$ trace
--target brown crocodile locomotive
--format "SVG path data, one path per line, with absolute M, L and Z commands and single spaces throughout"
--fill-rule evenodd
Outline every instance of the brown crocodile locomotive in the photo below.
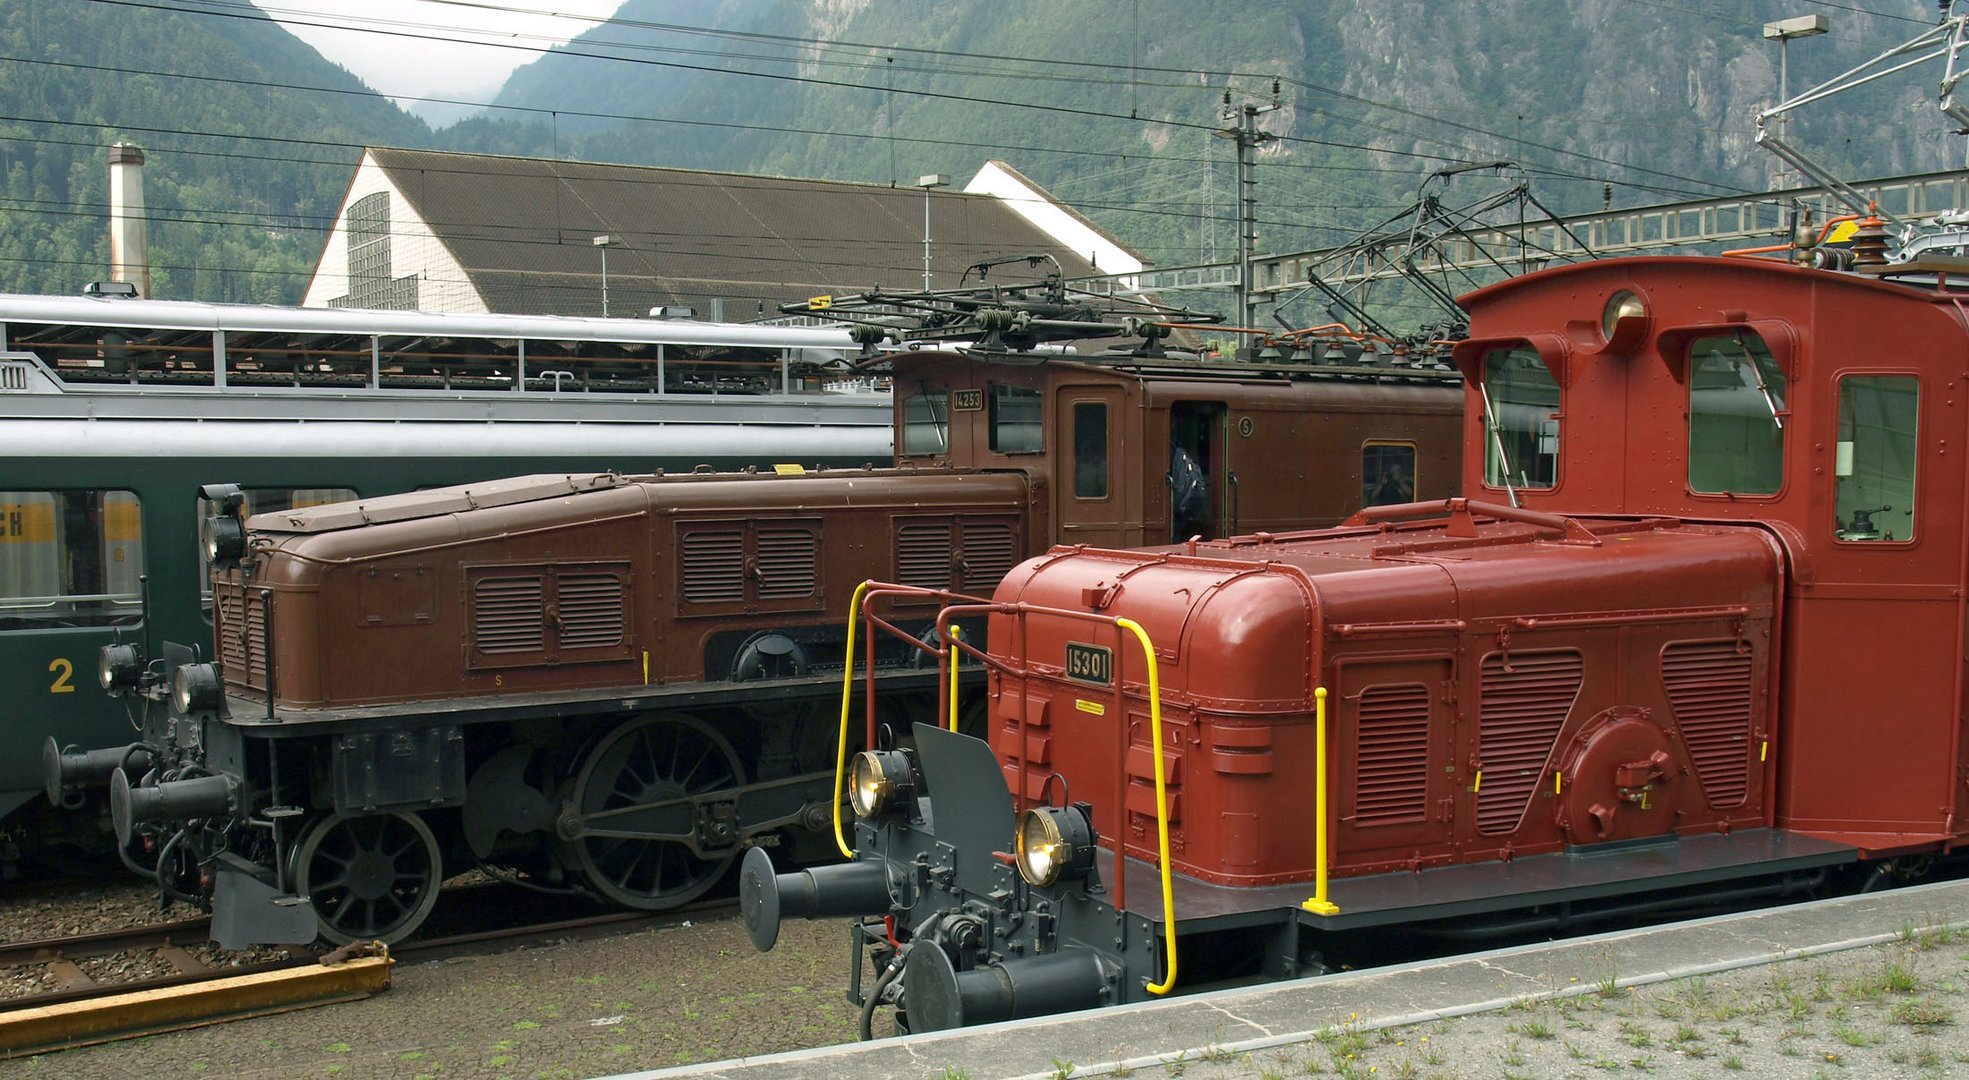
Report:
M 164 893 L 210 906 L 221 943 L 402 938 L 424 921 L 446 876 L 475 867 L 528 888 L 589 894 L 638 909 L 675 906 L 705 892 L 749 846 L 814 847 L 834 813 L 832 768 L 850 599 L 867 578 L 987 594 L 1015 564 L 1057 542 L 1121 546 L 1333 524 L 1366 503 L 1448 498 L 1459 486 L 1461 401 L 1453 373 L 1429 365 L 1211 362 L 1165 352 L 1154 343 L 1134 351 L 1082 354 L 916 348 L 882 358 L 894 385 L 897 462 L 892 466 L 748 474 L 544 475 L 254 516 L 241 524 L 228 491 L 213 488 L 214 642 L 210 660 L 172 645 L 150 666 L 127 644 L 105 652 L 103 685 L 146 699 L 145 739 L 133 748 L 50 751 L 50 787 L 109 781 L 114 823 L 127 846 L 151 846 Z M 926 650 L 888 641 L 874 656 L 885 697 L 924 705 L 939 675 Z M 935 604 L 898 613 L 930 629 Z

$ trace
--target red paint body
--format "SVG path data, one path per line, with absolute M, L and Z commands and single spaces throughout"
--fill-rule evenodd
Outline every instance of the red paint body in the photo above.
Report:
M 1007 575 L 995 599 L 1027 610 L 994 616 L 993 741 L 1017 799 L 1090 802 L 1104 842 L 1120 834 L 1131 857 L 1157 859 L 1145 661 L 1134 638 L 1098 620 L 1132 619 L 1153 638 L 1160 667 L 1173 866 L 1186 877 L 1237 887 L 1311 880 L 1315 867 L 1315 687 L 1328 689 L 1330 869 L 1336 878 L 1463 863 L 1491 863 L 1621 841 L 1767 827 L 1851 845 L 1865 856 L 1953 849 L 1962 836 L 1966 559 L 1962 397 L 1969 374 L 1969 295 L 1946 285 L 1969 266 L 1915 268 L 1903 281 L 1748 260 L 1653 257 L 1572 265 L 1497 285 L 1467 296 L 1473 335 L 1454 352 L 1468 380 L 1463 491 L 1495 508 L 1437 503 L 1374 512 L 1340 528 L 1132 552 L 1058 548 Z M 1112 650 L 1113 683 L 1066 674 L 1069 643 Z

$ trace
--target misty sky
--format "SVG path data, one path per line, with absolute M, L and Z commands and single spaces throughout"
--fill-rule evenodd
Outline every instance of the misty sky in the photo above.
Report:
M 259 7 L 329 59 L 353 72 L 378 91 L 391 97 L 430 96 L 475 100 L 488 100 L 514 68 L 537 57 L 540 51 L 580 34 L 619 8 L 623 0 L 252 0 Z M 526 14 L 549 11 L 563 14 Z

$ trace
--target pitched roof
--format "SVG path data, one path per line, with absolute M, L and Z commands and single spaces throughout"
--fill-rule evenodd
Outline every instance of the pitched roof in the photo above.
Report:
M 921 189 L 633 166 L 372 147 L 369 155 L 466 272 L 493 311 L 593 315 L 599 311 L 601 257 L 593 242 L 598 235 L 614 238 L 607 254 L 610 306 L 618 315 L 662 305 L 694 306 L 705 316 L 713 298 L 723 299 L 726 319 L 742 320 L 815 295 L 917 286 L 922 280 L 925 194 Z M 1086 259 L 1061 245 L 995 198 L 942 189 L 930 193 L 933 285 L 954 288 L 966 267 L 981 260 L 1045 252 L 1053 254 L 1069 277 L 1095 272 Z

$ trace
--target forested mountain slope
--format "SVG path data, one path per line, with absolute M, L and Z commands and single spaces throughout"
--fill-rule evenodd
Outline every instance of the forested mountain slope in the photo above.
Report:
M 1777 98 L 1779 48 L 1759 33 L 1763 21 L 1814 12 L 1828 15 L 1833 32 L 1790 45 L 1790 86 L 1795 92 L 1931 26 L 1936 8 L 1919 0 L 1831 4 L 1792 0 L 1496 0 L 1482 5 L 1370 0 L 627 0 L 617 18 L 517 71 L 486 113 L 435 133 L 244 5 L 213 0 L 0 0 L 0 290 L 68 292 L 106 272 L 106 144 L 123 137 L 145 148 L 158 296 L 294 301 L 362 144 L 403 145 L 906 184 L 929 172 L 967 179 L 986 159 L 1002 157 L 1165 266 L 1226 258 L 1235 244 L 1234 146 L 1218 136 L 1228 89 L 1233 110 L 1256 105 L 1267 142 L 1258 169 L 1260 248 L 1280 251 L 1336 241 L 1402 207 L 1430 171 L 1463 161 L 1522 162 L 1542 199 L 1568 211 L 1764 189 L 1777 161 L 1753 145 L 1752 114 Z M 1792 139 L 1850 177 L 1959 166 L 1964 145 L 1934 107 L 1939 62 L 1803 113 Z
M 143 147 L 155 293 L 166 298 L 290 303 L 298 297 L 363 143 L 428 140 L 429 130 L 247 5 L 226 8 L 244 17 L 221 18 L 142 6 L 39 0 L 0 0 L 0 208 L 0 291 L 70 293 L 107 276 L 107 146 L 120 139 Z M 323 87 L 340 93 L 298 92 L 294 86 Z

